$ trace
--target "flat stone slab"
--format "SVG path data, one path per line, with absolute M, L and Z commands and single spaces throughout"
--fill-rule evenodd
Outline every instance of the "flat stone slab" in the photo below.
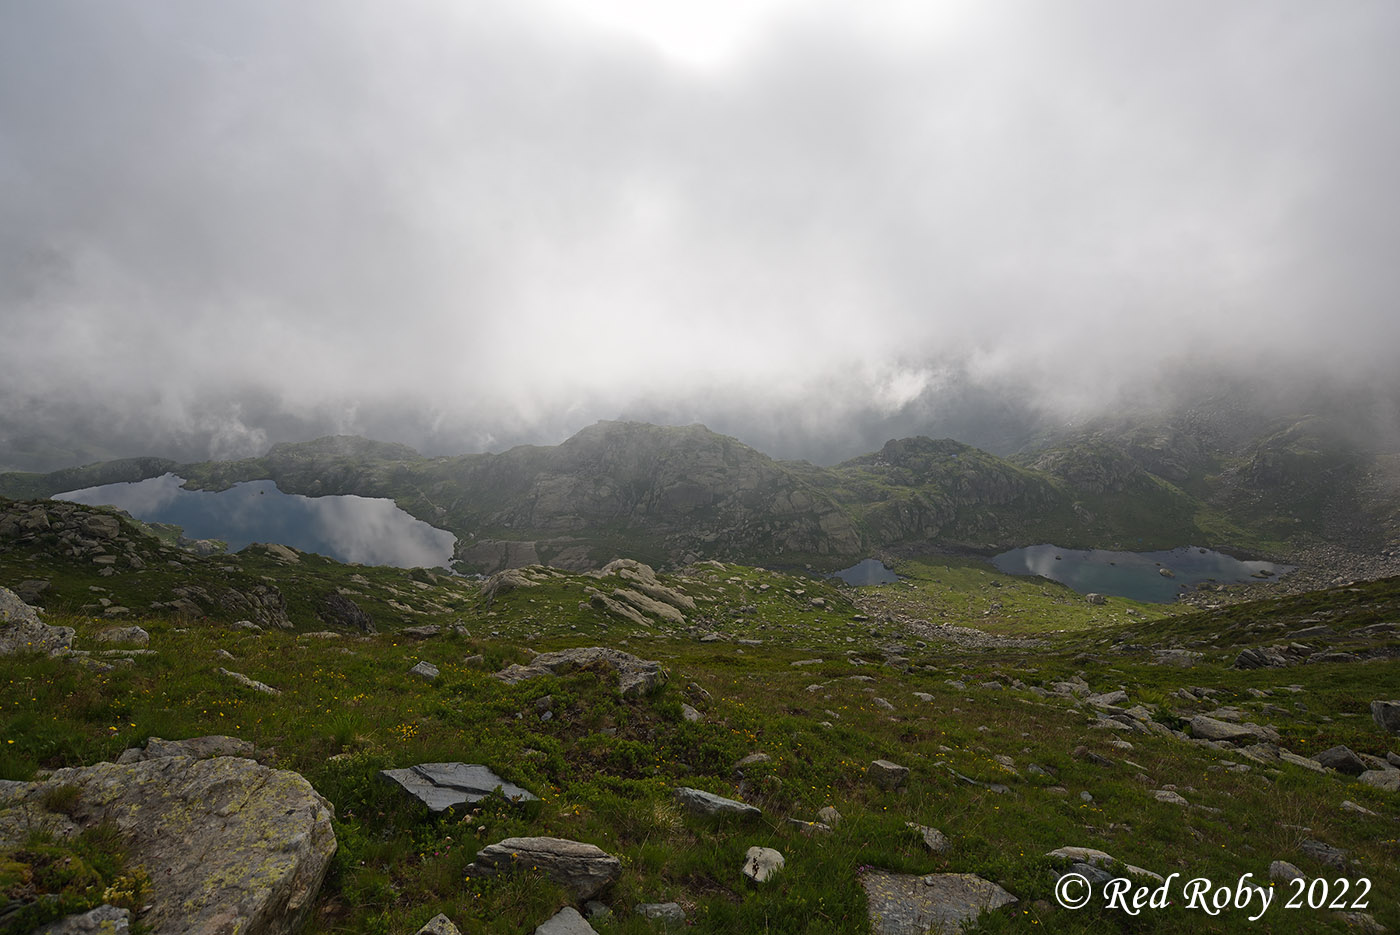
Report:
M 895 873 L 879 870 L 867 870 L 860 875 L 860 882 L 867 895 L 869 916 L 872 930 L 878 935 L 957 935 L 965 924 L 975 920 L 981 913 L 1016 902 L 1016 898 L 996 884 L 972 874 L 933 874 L 922 876 Z
M 582 915 L 574 908 L 570 906 L 562 909 L 552 917 L 535 928 L 533 935 L 597 935 L 596 931 Z
M 386 781 L 396 783 L 434 812 L 441 812 L 449 808 L 480 801 L 499 787 L 506 799 L 517 802 L 535 801 L 539 798 L 530 791 L 504 780 L 484 765 L 454 762 L 420 764 L 404 769 L 380 770 L 380 777 Z
M 642 659 L 629 653 L 604 647 L 583 647 L 544 653 L 534 657 L 528 665 L 514 664 L 496 673 L 495 677 L 510 685 L 532 678 L 553 675 L 561 675 L 577 670 L 589 671 L 616 675 L 619 693 L 625 697 L 634 697 L 648 693 L 666 682 L 667 674 L 658 661 Z
M 466 868 L 468 877 L 486 877 L 523 870 L 536 870 L 570 890 L 577 900 L 586 900 L 596 895 L 618 879 L 622 869 L 619 859 L 590 844 L 552 837 L 515 837 L 506 839 L 478 850 L 474 862 Z
M 714 816 L 723 816 L 744 817 L 761 815 L 761 810 L 754 806 L 697 789 L 686 787 L 678 787 L 674 793 L 678 802 L 693 812 Z

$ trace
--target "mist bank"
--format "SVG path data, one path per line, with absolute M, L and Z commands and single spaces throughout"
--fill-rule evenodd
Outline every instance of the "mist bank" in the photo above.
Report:
M 1185 420 L 1208 421 L 1214 433 L 1248 439 L 1275 425 L 1317 415 L 1350 444 L 1376 452 L 1400 451 L 1400 379 L 1393 371 L 1337 371 L 1300 361 L 1177 362 L 1175 368 L 1141 372 L 1135 380 L 1083 390 L 1083 372 L 1066 360 L 1062 381 L 1048 373 L 983 373 L 972 360 L 889 366 L 885 372 L 812 373 L 767 389 L 760 378 L 691 386 L 680 392 L 631 388 L 622 393 L 584 394 L 568 399 L 507 399 L 489 408 L 476 396 L 398 394 L 377 397 L 291 396 L 273 387 L 174 385 L 94 394 L 75 384 L 47 393 L 0 393 L 0 470 L 46 472 L 110 459 L 153 456 L 180 462 L 258 457 L 275 444 L 333 435 L 356 435 L 404 444 L 433 457 L 503 451 L 520 444 L 554 445 L 596 421 L 627 420 L 669 425 L 704 424 L 776 458 L 830 465 L 878 448 L 892 437 L 950 438 L 1004 457 L 1029 452 L 1087 433 L 1157 427 Z

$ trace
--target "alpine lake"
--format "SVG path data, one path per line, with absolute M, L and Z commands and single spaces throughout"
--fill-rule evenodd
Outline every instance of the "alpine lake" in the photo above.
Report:
M 233 552 L 253 542 L 276 543 L 350 563 L 404 567 L 450 567 L 456 537 L 408 515 L 391 500 L 347 495 L 309 497 L 284 493 L 271 480 L 247 481 L 218 492 L 184 489 L 184 480 L 172 473 L 138 482 L 103 485 L 55 494 L 53 499 L 120 509 L 142 522 L 179 525 L 187 538 L 220 540 Z

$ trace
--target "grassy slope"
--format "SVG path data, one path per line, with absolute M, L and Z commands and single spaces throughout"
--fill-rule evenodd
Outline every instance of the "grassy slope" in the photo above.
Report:
M 651 932 L 633 904 L 679 900 L 700 932 L 862 932 L 868 923 L 855 871 L 864 864 L 911 872 L 976 872 L 1005 886 L 1021 899 L 1012 910 L 985 917 L 979 931 L 1198 931 L 1203 917 L 1178 909 L 1141 915 L 1053 909 L 1048 849 L 1070 844 L 1099 847 L 1140 866 L 1231 881 L 1286 858 L 1312 876 L 1328 871 L 1297 850 L 1306 836 L 1347 848 L 1375 885 L 1371 912 L 1393 930 L 1400 920 L 1392 894 L 1400 887 L 1395 796 L 1289 766 L 1225 773 L 1218 764 L 1238 758 L 1162 736 L 1102 732 L 1077 704 L 1027 690 L 1078 673 L 1099 691 L 1124 686 L 1171 724 L 1195 709 L 1171 694 L 1183 686 L 1207 686 L 1281 730 L 1290 749 L 1307 755 L 1338 742 L 1377 755 L 1395 747 L 1369 722 L 1368 699 L 1400 695 L 1394 662 L 1342 663 L 1240 673 L 1227 668 L 1242 643 L 1272 641 L 1304 617 L 1334 608 L 1354 623 L 1400 615 L 1397 582 L 1194 616 L 1118 602 L 1092 608 L 1058 587 L 951 560 L 905 566 L 912 580 L 862 595 L 862 603 L 929 619 L 1048 639 L 1037 648 L 964 650 L 934 641 L 923 645 L 826 583 L 737 566 L 696 566 L 687 577 L 668 577 L 700 602 L 687 627 L 621 624 L 579 603 L 592 578 L 568 575 L 500 596 L 487 610 L 467 581 L 427 582 L 393 569 L 349 568 L 305 557 L 296 566 L 253 555 L 189 561 L 180 574 L 195 581 L 230 564 L 277 581 L 301 630 L 324 629 L 306 610 L 327 581 L 350 581 L 386 631 L 371 637 L 240 631 L 212 622 L 138 616 L 158 654 L 104 675 L 47 658 L 8 660 L 0 702 L 0 778 L 28 778 L 35 768 L 91 763 L 152 737 L 229 733 L 274 750 L 276 763 L 301 772 L 336 805 L 340 849 L 311 931 L 410 933 L 440 910 L 469 932 L 526 932 L 567 901 L 559 889 L 532 879 L 468 882 L 461 873 L 478 847 L 510 835 L 550 834 L 590 841 L 623 858 L 626 871 L 609 898 L 616 915 L 600 932 Z M 485 763 L 545 799 L 525 812 L 500 804 L 434 819 L 416 810 L 375 777 L 380 768 L 455 759 Z M 504 686 L 489 673 L 536 650 L 605 644 L 663 661 L 672 678 L 648 698 L 622 701 L 609 683 L 587 673 Z M 760 749 L 774 758 L 747 776 L 744 797 L 765 809 L 761 820 L 726 826 L 680 813 L 671 802 L 677 784 L 737 795 L 734 762 Z M 50 621 L 76 626 L 81 649 L 105 623 L 73 611 L 84 590 L 95 585 L 134 607 L 138 572 L 98 579 L 89 568 L 54 566 Z M 1272 909 L 1263 929 L 1235 915 L 1209 921 L 1221 931 L 1344 931 L 1333 913 Z M 754 844 L 777 847 L 787 858 L 787 870 L 769 886 L 753 889 L 738 874 L 744 851 Z M 1162 668 L 1129 644 L 1201 644 L 1206 660 L 1195 669 Z M 864 769 L 875 758 L 890 758 L 914 770 L 907 789 L 883 793 L 866 780 Z M 386 626 L 394 620 L 466 624 L 469 633 L 408 642 Z M 830 803 L 847 819 L 829 836 L 804 837 L 782 819 L 809 818 Z M 947 855 L 926 853 L 904 821 L 937 826 L 954 841 Z M 214 671 L 230 667 L 284 690 L 273 699 L 239 689 Z M 1219 814 L 1156 802 L 1150 791 L 1168 784 Z M 46 569 L 11 552 L 0 572 L 5 585 Z M 443 674 L 431 684 L 406 675 L 419 658 L 437 663 Z M 1115 761 L 1101 768 L 1070 756 L 1080 744 Z M 960 782 L 952 773 L 1010 786 L 1006 795 Z M 1382 814 L 1377 820 L 1338 808 L 1345 797 Z M 682 702 L 703 712 L 698 725 L 681 718 Z M 391 602 L 433 610 L 395 616 Z M 1007 772 L 995 755 L 1011 756 L 1020 775 Z M 725 634 L 722 642 L 699 642 L 702 630 Z M 1056 778 L 1028 773 L 1034 762 Z M 1133 750 L 1110 747 L 1121 735 Z

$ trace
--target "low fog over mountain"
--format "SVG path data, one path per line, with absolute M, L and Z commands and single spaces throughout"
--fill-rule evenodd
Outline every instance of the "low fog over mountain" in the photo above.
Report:
M 1295 414 L 1325 408 L 1384 445 L 1396 426 L 1393 351 L 1400 343 L 1394 166 L 1400 163 L 1400 118 L 1390 102 L 1400 11 L 1393 3 L 803 3 L 779 0 L 686 7 L 607 2 L 186 3 L 0 4 L 0 468 L 47 469 L 108 457 L 150 453 L 182 459 L 258 455 L 274 442 L 351 432 L 448 454 L 558 441 L 600 418 L 706 424 L 776 456 L 832 463 L 906 434 L 946 435 L 1005 454 L 1102 417 L 1233 400 Z

